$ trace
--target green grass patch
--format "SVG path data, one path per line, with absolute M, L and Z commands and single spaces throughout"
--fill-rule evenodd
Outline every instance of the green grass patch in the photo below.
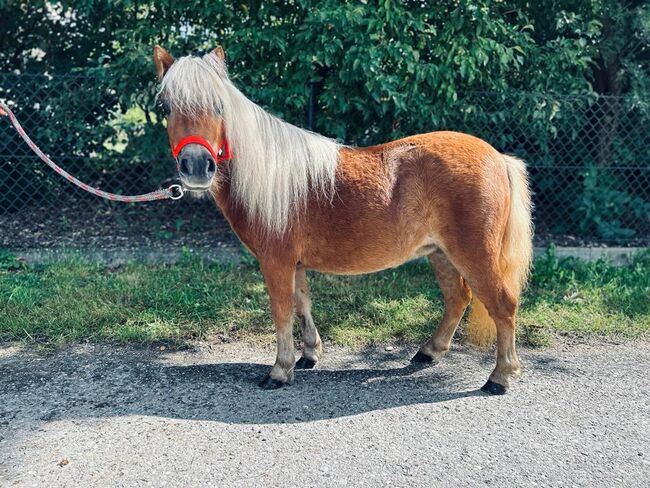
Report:
M 53 345 L 84 340 L 109 340 L 121 342 L 182 344 L 190 340 L 210 338 L 216 334 L 270 337 L 273 331 L 266 291 L 257 265 L 249 260 L 241 265 L 225 265 L 190 259 L 171 265 L 130 264 L 117 269 L 76 261 L 29 268 L 9 254 L 0 252 L 0 341 L 22 341 Z M 519 321 L 520 339 L 531 344 L 545 345 L 557 333 L 584 335 L 614 335 L 633 338 L 646 334 L 650 328 L 650 252 L 640 253 L 628 267 L 614 267 L 603 261 L 587 263 L 571 259 L 558 260 L 551 251 L 547 256 L 537 260 L 530 285 L 522 303 Z M 314 317 L 323 337 L 341 345 L 359 345 L 390 341 L 421 342 L 429 336 L 443 312 L 441 295 L 426 261 L 417 261 L 392 270 L 366 276 L 344 277 L 310 273 Z
M 647 333 L 650 328 L 650 249 L 638 254 L 628 266 L 616 267 L 603 260 L 590 263 L 571 258 L 558 260 L 550 249 L 545 257 L 536 260 L 530 284 L 524 296 L 520 314 L 519 327 L 524 332 L 530 329 L 580 335 L 595 334 L 635 338 Z

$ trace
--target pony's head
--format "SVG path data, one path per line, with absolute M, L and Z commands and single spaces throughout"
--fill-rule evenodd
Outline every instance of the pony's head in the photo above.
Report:
M 230 193 L 251 219 L 256 222 L 270 234 L 279 234 L 284 232 L 293 218 L 297 218 L 310 195 L 332 198 L 340 144 L 335 141 L 291 125 L 270 114 L 247 98 L 229 79 L 224 59 L 224 50 L 219 47 L 202 56 L 187 56 L 175 59 L 161 47 L 155 46 L 153 55 L 160 82 L 159 101 L 166 111 L 169 140 L 183 184 L 188 190 L 217 192 L 227 181 Z M 220 171 L 221 164 L 232 159 L 227 171 Z
M 230 151 L 225 133 L 222 99 L 217 96 L 214 89 L 205 90 L 206 79 L 215 82 L 221 77 L 227 78 L 223 49 L 219 46 L 201 59 L 201 63 L 193 62 L 196 58 L 186 57 L 176 60 L 162 47 L 154 46 L 153 57 L 161 86 L 158 96 L 158 101 L 167 118 L 167 130 L 172 153 L 177 163 L 177 168 L 184 187 L 189 190 L 198 191 L 209 190 L 218 171 L 218 165 L 230 158 Z

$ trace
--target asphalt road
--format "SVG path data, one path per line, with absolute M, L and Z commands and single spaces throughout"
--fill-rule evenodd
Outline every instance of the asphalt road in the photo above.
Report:
M 381 346 L 362 351 L 330 350 L 318 370 L 297 372 L 294 386 L 275 391 L 262 391 L 255 386 L 274 357 L 272 351 L 239 344 L 172 353 L 125 347 L 79 346 L 45 356 L 11 347 L 0 348 L 0 486 L 79 487 L 103 486 L 260 487 L 500 486 L 649 486 L 650 470 L 650 344 L 638 343 L 622 345 L 599 344 L 566 346 L 542 351 L 520 350 L 525 372 L 506 397 L 493 397 L 477 392 L 492 368 L 492 355 L 456 346 L 445 361 L 422 371 L 404 367 L 415 347 L 387 352 Z

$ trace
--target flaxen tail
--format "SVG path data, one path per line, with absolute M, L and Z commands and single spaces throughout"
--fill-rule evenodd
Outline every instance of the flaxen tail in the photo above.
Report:
M 533 231 L 531 215 L 532 205 L 527 173 L 524 162 L 512 156 L 504 155 L 510 184 L 511 207 L 502 245 L 500 260 L 501 268 L 510 290 L 518 300 L 527 281 L 532 259 L 532 235 Z M 468 320 L 467 333 L 468 340 L 476 345 L 485 346 L 492 344 L 496 336 L 496 328 L 485 307 L 475 296 L 472 303 L 472 309 Z

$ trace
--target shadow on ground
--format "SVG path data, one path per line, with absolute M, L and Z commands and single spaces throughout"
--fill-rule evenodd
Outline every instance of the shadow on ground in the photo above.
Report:
M 102 480 L 104 484 L 135 486 L 152 476 L 159 485 L 210 486 L 342 486 L 339 476 L 350 485 L 385 486 L 433 486 L 465 479 L 469 485 L 525 486 L 540 480 L 547 484 L 642 486 L 648 475 L 647 400 L 650 347 L 644 343 L 617 345 L 602 343 L 540 350 L 520 349 L 526 372 L 506 397 L 487 396 L 477 391 L 494 365 L 493 354 L 455 345 L 443 363 L 422 370 L 405 366 L 416 347 L 387 351 L 378 347 L 360 351 L 328 350 L 320 370 L 297 372 L 294 386 L 276 391 L 261 391 L 256 384 L 267 372 L 274 352 L 235 344 L 168 353 L 130 347 L 78 346 L 43 356 L 25 349 L 0 347 L 0 485 L 45 486 L 91 486 Z
M 162 416 L 170 418 L 212 420 L 229 423 L 293 423 L 341 417 L 417 403 L 437 403 L 482 394 L 478 391 L 492 367 L 492 354 L 454 350 L 447 361 L 425 369 L 408 366 L 409 350 L 394 354 L 380 354 L 367 351 L 346 356 L 315 370 L 297 371 L 295 383 L 290 387 L 272 391 L 261 391 L 256 384 L 268 371 L 268 364 L 233 362 L 216 354 L 202 355 L 197 363 L 193 353 L 160 354 L 143 349 L 84 346 L 45 356 L 23 351 L 0 356 L 0 426 L 19 420 L 34 421 L 52 421 L 61 419 L 134 415 Z

